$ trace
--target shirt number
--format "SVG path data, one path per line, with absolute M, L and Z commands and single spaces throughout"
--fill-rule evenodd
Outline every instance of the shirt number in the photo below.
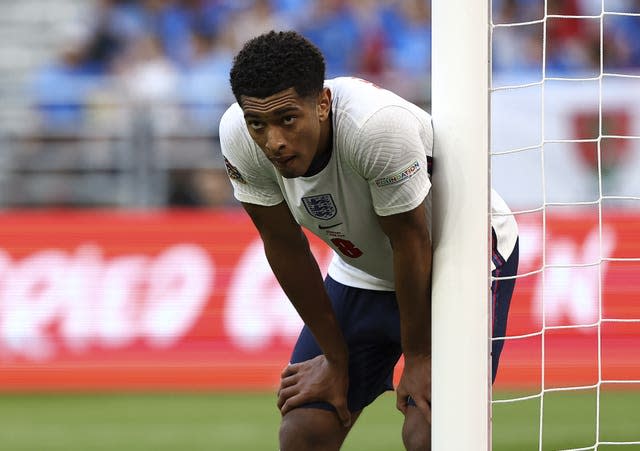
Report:
M 353 258 L 358 258 L 364 253 L 359 249 L 350 241 L 338 238 L 331 239 L 331 241 L 337 248 L 341 253 L 348 257 Z

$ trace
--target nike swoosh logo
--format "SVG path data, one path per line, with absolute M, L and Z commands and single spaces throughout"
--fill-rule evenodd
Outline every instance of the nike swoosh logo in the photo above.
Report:
M 320 225 L 318 226 L 320 230 L 328 229 L 336 227 L 342 224 L 343 223 L 339 223 L 335 224 L 326 226 Z

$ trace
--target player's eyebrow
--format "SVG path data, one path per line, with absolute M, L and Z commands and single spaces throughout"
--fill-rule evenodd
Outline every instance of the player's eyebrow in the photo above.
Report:
M 298 112 L 302 110 L 299 106 L 291 105 L 289 106 L 285 106 L 269 112 L 262 113 L 255 111 L 247 111 L 243 114 L 245 119 L 258 117 L 266 115 L 269 116 L 271 115 L 276 116 L 282 115 L 293 112 Z

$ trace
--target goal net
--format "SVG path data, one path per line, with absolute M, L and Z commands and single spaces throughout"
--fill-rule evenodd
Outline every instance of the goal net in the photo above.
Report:
M 493 449 L 590 450 L 616 448 L 640 450 L 640 226 L 640 0 L 492 0 L 490 27 L 492 72 L 490 87 L 491 121 L 491 181 L 513 210 L 520 228 L 521 259 L 499 373 L 493 389 Z

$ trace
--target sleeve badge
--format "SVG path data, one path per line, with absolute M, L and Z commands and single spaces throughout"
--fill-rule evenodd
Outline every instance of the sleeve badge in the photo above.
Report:
M 239 171 L 236 167 L 232 165 L 226 157 L 224 157 L 225 167 L 229 178 L 236 181 L 240 183 L 246 184 L 245 180 Z
M 414 176 L 421 168 L 419 161 L 416 160 L 405 168 L 391 175 L 381 178 L 375 180 L 376 186 L 380 188 L 391 185 L 397 184 L 406 180 Z

